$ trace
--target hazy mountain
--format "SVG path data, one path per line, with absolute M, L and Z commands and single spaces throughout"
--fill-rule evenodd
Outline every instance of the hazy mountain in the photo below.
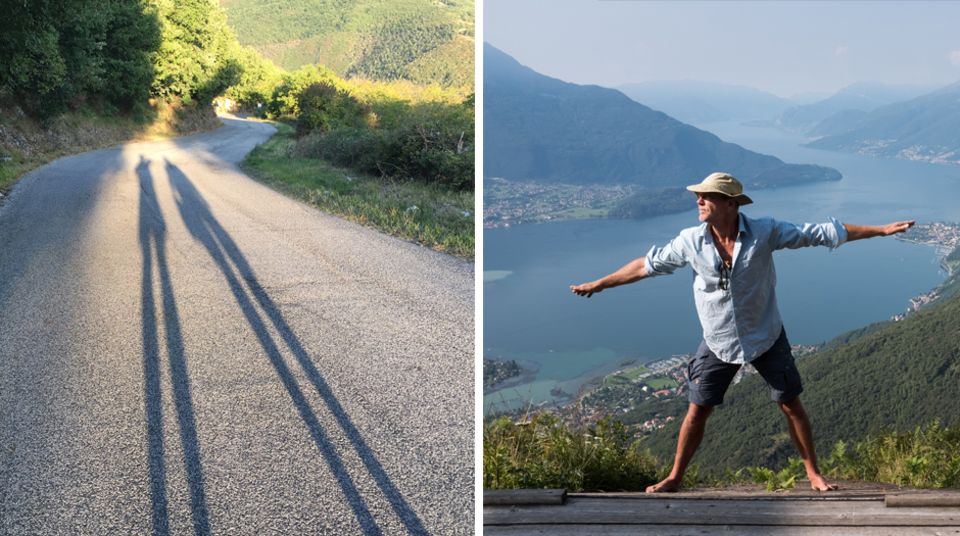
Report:
M 674 187 L 689 184 L 716 170 L 729 171 L 753 188 L 795 184 L 802 182 L 840 179 L 839 171 L 818 166 L 787 164 L 775 157 L 752 152 L 634 101 L 619 91 L 596 86 L 576 85 L 542 75 L 522 65 L 499 49 L 484 44 L 484 174 L 488 177 L 574 184 L 604 183 L 609 184 L 631 184 L 647 187 Z
M 870 112 L 860 110 L 846 109 L 833 114 L 821 121 L 815 126 L 806 132 L 807 135 L 815 137 L 821 137 L 839 134 L 853 130 Z
M 844 88 L 828 98 L 814 103 L 791 108 L 783 112 L 777 123 L 779 127 L 802 132 L 806 132 L 817 126 L 820 122 L 837 113 L 848 110 L 857 110 L 863 112 L 868 112 L 878 108 L 895 102 L 908 100 L 924 93 L 930 89 L 913 86 L 900 86 L 871 83 L 857 83 Z
M 753 88 L 715 83 L 694 81 L 654 81 L 623 85 L 617 88 L 632 99 L 651 108 L 665 113 L 681 121 L 691 123 L 706 123 L 718 121 L 744 121 L 776 118 L 786 110 L 794 106 L 795 102 Z
M 859 121 L 855 129 L 839 135 L 829 136 L 808 144 L 812 147 L 880 156 L 945 163 L 960 164 L 960 81 L 944 88 L 908 101 L 891 104 L 874 110 Z
M 960 423 L 960 399 L 956 395 L 960 381 L 960 296 L 956 295 L 899 321 L 876 324 L 839 337 L 819 353 L 797 360 L 804 384 L 803 403 L 812 420 L 818 455 L 826 456 L 837 441 L 855 442 L 888 429 L 906 431 L 938 419 L 945 425 Z M 756 465 L 779 466 L 790 456 L 797 456 L 787 431 L 785 418 L 769 398 L 768 391 L 759 375 L 751 375 L 740 384 L 732 387 L 709 423 L 708 430 L 694 463 L 709 471 Z M 678 430 L 675 423 L 649 437 L 645 444 L 663 459 L 672 459 Z
M 268 2 L 253 0 L 219 0 L 241 44 L 250 46 L 285 69 L 292 70 L 307 64 L 323 64 L 342 76 L 357 76 L 378 80 L 407 79 L 418 83 L 463 86 L 474 85 L 474 0 L 275 0 Z
M 815 103 L 828 98 L 834 94 L 834 92 L 812 91 L 805 91 L 803 92 L 792 94 L 786 98 L 793 102 L 795 106 L 800 106 Z

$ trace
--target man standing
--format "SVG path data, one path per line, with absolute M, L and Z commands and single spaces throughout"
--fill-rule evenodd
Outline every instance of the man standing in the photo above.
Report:
M 605 289 L 635 282 L 648 277 L 668 274 L 689 264 L 695 273 L 693 284 L 695 303 L 703 331 L 703 341 L 688 365 L 688 412 L 681 426 L 673 468 L 666 480 L 647 488 L 647 493 L 676 491 L 680 488 L 684 472 L 702 440 L 706 422 L 714 407 L 722 403 L 724 394 L 739 368 L 745 363 L 751 363 L 768 384 L 772 398 L 786 415 L 789 431 L 802 459 L 812 488 L 821 491 L 834 490 L 836 486 L 827 482 L 818 469 L 810 423 L 799 397 L 802 387 L 775 299 L 776 276 L 771 253 L 780 249 L 823 245 L 835 248 L 848 241 L 905 232 L 915 221 L 896 222 L 883 226 L 844 225 L 834 219 L 827 223 L 796 225 L 768 218 L 754 219 L 739 213 L 739 207 L 752 202 L 737 179 L 727 173 L 712 173 L 699 184 L 686 187 L 696 194 L 701 225 L 682 230 L 676 238 L 664 247 L 653 247 L 646 256 L 635 259 L 615 272 L 595 281 L 569 287 L 578 295 L 588 297 Z

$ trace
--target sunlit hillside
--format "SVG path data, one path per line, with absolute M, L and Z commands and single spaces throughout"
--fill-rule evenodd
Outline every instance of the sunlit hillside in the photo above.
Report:
M 404 79 L 423 84 L 436 83 L 446 86 L 473 85 L 474 67 L 474 2 L 469 0 L 277 0 L 266 2 L 252 0 L 219 0 L 242 45 L 250 46 L 289 71 L 306 64 L 321 64 L 346 77 L 357 76 L 378 80 Z

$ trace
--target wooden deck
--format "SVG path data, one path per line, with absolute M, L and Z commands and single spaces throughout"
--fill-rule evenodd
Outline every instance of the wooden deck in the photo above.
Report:
M 890 486 L 842 481 L 840 490 L 828 494 L 800 489 L 787 492 L 769 492 L 748 486 L 721 490 L 692 490 L 674 494 L 612 493 L 566 494 L 559 490 L 515 490 L 484 493 L 483 531 L 485 535 L 652 535 L 670 535 L 685 536 L 715 534 L 754 536 L 766 535 L 837 536 L 921 535 L 960 536 L 960 492 L 905 490 Z

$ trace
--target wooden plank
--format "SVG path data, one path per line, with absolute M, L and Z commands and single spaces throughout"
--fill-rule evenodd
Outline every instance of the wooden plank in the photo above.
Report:
M 840 480 L 833 482 L 839 486 L 838 490 L 827 492 L 821 492 L 810 489 L 808 481 L 799 481 L 794 489 L 772 492 L 759 485 L 749 484 L 741 484 L 716 488 L 703 488 L 685 489 L 670 495 L 686 499 L 697 498 L 736 499 L 750 497 L 772 499 L 785 499 L 806 498 L 812 500 L 839 500 L 862 499 L 882 500 L 885 495 L 898 493 L 905 490 L 897 485 L 850 480 Z M 664 496 L 660 494 L 649 494 L 635 491 L 630 492 L 568 493 L 570 497 L 580 496 L 587 497 L 630 497 L 658 499 Z
M 584 535 L 609 536 L 700 536 L 718 534 L 733 536 L 767 536 L 779 532 L 771 527 L 759 526 L 671 525 L 648 525 L 644 526 L 632 525 L 527 525 L 525 526 L 504 526 L 484 527 L 483 532 L 484 536 L 580 536 Z M 801 527 L 787 528 L 789 536 L 960 536 L 960 527 L 839 527 L 835 526 L 821 527 Z
M 683 492 L 667 494 L 649 494 L 638 492 L 616 492 L 599 494 L 593 493 L 568 493 L 567 498 L 616 498 L 659 501 L 667 498 L 692 501 L 701 500 L 731 500 L 735 501 L 754 500 L 789 501 L 882 501 L 887 494 L 882 492 L 848 492 L 843 494 L 833 493 L 788 493 L 763 491 L 749 492 L 701 492 Z
M 490 505 L 559 505 L 563 504 L 566 498 L 566 489 L 516 489 L 498 490 L 484 489 L 483 496 L 483 503 L 485 506 Z
M 885 497 L 885 505 L 888 507 L 960 507 L 960 493 L 954 492 L 937 492 L 917 493 L 890 494 Z
M 960 525 L 960 508 L 904 508 L 888 509 L 881 500 L 849 502 L 814 501 L 754 500 L 744 501 L 703 499 L 693 501 L 667 497 L 659 500 L 620 498 L 596 498 L 570 497 L 564 506 L 534 506 L 484 507 L 484 525 L 518 525 L 609 524 L 734 525 L 797 526 L 949 526 Z

